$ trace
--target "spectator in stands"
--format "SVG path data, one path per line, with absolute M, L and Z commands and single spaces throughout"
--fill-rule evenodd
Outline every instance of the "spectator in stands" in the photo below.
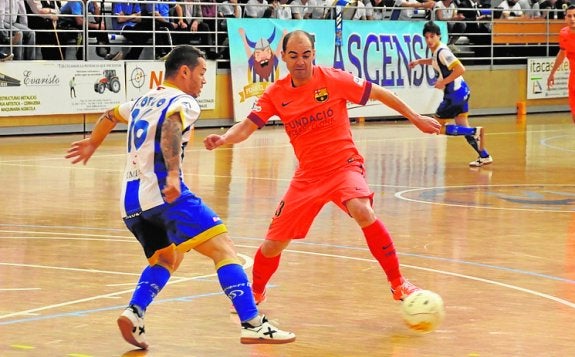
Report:
M 530 18 L 541 18 L 540 5 L 539 0 L 519 0 L 518 2 L 523 12 L 525 17 Z
M 161 58 L 167 55 L 171 49 L 173 44 L 171 35 L 171 31 L 186 30 L 188 26 L 183 17 L 183 10 L 181 6 L 173 0 L 157 3 L 147 3 L 142 9 L 142 24 L 150 37 L 155 32 L 155 54 L 156 58 Z M 171 16 L 172 12 L 175 16 Z
M 15 42 L 14 58 L 18 60 L 32 60 L 36 59 L 35 52 L 35 32 L 28 27 L 28 20 L 24 0 L 0 0 L 0 23 L 11 35 L 19 34 L 19 41 Z
M 328 1 L 320 0 L 293 0 L 290 4 L 293 19 L 324 19 L 329 10 L 325 7 Z M 328 3 L 331 4 L 331 1 Z
M 5 61 L 14 59 L 14 55 L 12 52 L 12 48 L 20 42 L 22 34 L 19 32 L 11 32 L 0 27 L 0 52 L 6 56 L 2 57 Z
M 565 9 L 569 6 L 569 2 L 561 0 L 545 0 L 539 4 L 540 11 L 542 9 L 542 17 L 552 20 L 565 19 Z
M 510 19 L 522 17 L 524 16 L 523 12 L 520 5 L 517 0 L 504 0 L 499 4 L 498 8 L 502 8 L 501 17 L 503 19 Z
M 477 0 L 460 0 L 457 4 L 459 9 L 459 13 L 463 15 L 466 26 L 465 32 L 470 42 L 477 45 L 486 45 L 490 44 L 490 31 L 491 33 L 490 25 L 491 17 L 490 4 L 481 3 Z M 489 50 L 488 48 L 476 47 L 474 50 L 476 54 L 481 57 L 488 54 Z
M 238 0 L 225 0 L 222 2 L 218 2 L 217 11 L 218 9 L 218 17 L 221 19 L 218 25 L 219 33 L 224 38 L 221 44 L 224 49 L 219 51 L 219 55 L 221 58 L 228 59 L 230 58 L 229 51 L 229 40 L 227 34 L 227 18 L 242 18 L 242 8 L 238 4 Z
M 264 0 L 248 0 L 248 2 L 246 3 L 244 16 L 247 18 L 270 18 L 273 12 L 273 8 Z
M 203 16 L 201 2 L 197 0 L 188 0 L 183 6 L 184 21 L 186 21 L 189 30 L 185 33 L 179 33 L 176 43 L 181 44 L 191 44 L 191 41 L 195 41 L 199 40 L 200 44 L 198 47 L 206 53 L 206 59 L 216 59 L 220 57 L 215 50 L 214 46 L 215 42 L 214 37 L 214 31 L 210 29 L 209 22 L 204 21 Z
M 11 47 L 12 47 L 21 40 L 21 33 L 17 32 L 17 33 L 12 34 L 8 31 L 0 28 L 0 54 L 1 52 L 0 58 L 1 62 L 9 61 L 13 59 L 15 55 L 11 51 Z
M 218 25 L 218 29 L 222 32 L 226 34 L 227 39 L 227 26 L 226 19 L 231 18 L 242 18 L 242 9 L 239 5 L 237 0 L 223 0 L 222 2 L 218 2 L 217 9 L 218 14 L 218 18 L 220 18 L 220 21 Z
M 218 2 L 217 9 L 219 17 L 224 18 L 242 18 L 242 9 L 238 4 L 238 0 L 225 0 L 221 2 Z M 222 26 L 225 26 L 225 20 L 222 20 L 223 24 Z
M 76 59 L 83 60 L 83 47 L 84 41 L 83 36 L 84 24 L 85 20 L 84 7 L 88 0 L 69 0 L 60 10 L 60 17 L 58 27 L 65 31 L 59 32 L 60 43 L 65 43 L 75 39 L 78 46 L 76 53 Z M 88 2 L 88 12 L 94 16 L 94 21 L 88 22 L 88 30 L 98 30 L 95 34 L 98 46 L 95 52 L 101 57 L 112 60 L 120 60 L 123 53 L 119 52 L 110 55 L 109 40 L 104 21 L 102 21 L 100 5 L 98 2 Z
M 273 9 L 272 17 L 275 18 L 286 20 L 290 20 L 293 18 L 290 4 L 287 4 L 288 0 L 273 0 L 273 1 L 272 5 Z
M 460 37 L 466 30 L 466 23 L 462 21 L 466 18 L 462 13 L 458 12 L 457 6 L 453 2 L 453 0 L 442 0 L 436 2 L 432 15 L 432 20 L 435 16 L 435 20 L 446 21 L 449 35 L 447 45 L 453 53 L 461 52 L 455 44 Z
M 146 31 L 142 23 L 141 10 L 140 4 L 137 2 L 128 2 L 114 2 L 112 9 L 113 16 L 112 23 L 114 30 L 120 31 L 123 36 L 135 46 L 130 46 L 124 57 L 126 60 L 138 60 L 144 48 L 144 46 L 151 37 Z
M 60 1 L 25 0 L 26 11 L 28 15 L 28 27 L 33 30 L 40 30 L 36 32 L 36 45 L 40 47 L 42 59 L 47 60 L 60 60 L 64 59 L 62 48 L 60 48 L 56 27 L 59 11 L 61 5 Z
M 4 62 L 11 61 L 13 59 L 14 55 L 11 53 L 7 53 L 3 51 L 0 51 L 0 62 Z
M 381 20 L 385 19 L 387 9 L 384 0 L 369 0 L 365 2 L 366 12 L 366 20 Z
M 342 20 L 367 20 L 366 13 L 366 9 L 364 3 L 360 0 L 347 0 L 347 5 L 344 6 L 342 10 Z M 334 0 L 329 11 L 329 15 L 325 18 L 336 19 L 336 10 L 335 5 L 342 0 Z
M 435 0 L 423 0 L 421 3 L 417 0 L 395 0 L 393 7 L 402 7 L 406 9 L 396 9 L 392 10 L 390 18 L 392 20 L 400 20 L 404 21 L 415 20 L 424 20 L 428 17 L 428 12 L 435 7 Z

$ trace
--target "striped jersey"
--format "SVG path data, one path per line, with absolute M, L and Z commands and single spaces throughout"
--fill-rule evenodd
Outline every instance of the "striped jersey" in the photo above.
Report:
M 200 112 L 200 106 L 193 97 L 174 87 L 164 84 L 137 99 L 117 106 L 114 113 L 128 121 L 126 166 L 123 178 L 121 207 L 122 217 L 138 216 L 141 212 L 166 203 L 161 192 L 165 185 L 167 171 L 160 145 L 162 125 L 166 119 L 175 113 L 179 113 L 182 123 L 183 130 L 182 145 L 182 155 L 190 137 L 194 122 L 198 119 Z M 184 183 L 182 172 L 180 172 L 182 195 L 190 194 L 189 190 Z
M 452 51 L 444 44 L 440 44 L 433 53 L 432 60 L 432 66 L 439 75 L 438 80 L 448 77 L 452 72 L 455 66 L 460 63 L 459 59 L 453 55 Z M 446 85 L 444 89 L 444 94 L 451 94 L 461 90 L 467 90 L 467 86 L 462 76 L 459 76 L 453 81 Z

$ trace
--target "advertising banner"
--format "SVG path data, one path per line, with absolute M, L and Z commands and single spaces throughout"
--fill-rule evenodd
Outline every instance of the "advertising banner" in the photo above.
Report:
M 164 69 L 164 62 L 150 62 L 146 61 L 138 62 L 127 61 L 126 64 L 126 87 L 127 99 L 131 100 L 139 97 L 163 82 L 165 76 Z M 206 84 L 204 84 L 202 91 L 197 100 L 202 110 L 211 110 L 215 109 L 216 88 L 216 61 L 207 61 L 207 70 L 205 74 Z
M 300 29 L 310 33 L 315 36 L 316 64 L 341 69 L 391 90 L 420 113 L 433 113 L 442 99 L 442 92 L 433 88 L 436 76 L 433 69 L 429 66 L 410 69 L 408 64 L 411 60 L 430 57 L 431 53 L 427 50 L 422 33 L 424 22 L 418 21 L 409 22 L 397 21 L 344 21 L 338 27 L 333 20 L 227 19 L 230 50 L 234 112 L 236 121 L 242 120 L 249 112 L 257 99 L 271 83 L 287 74 L 287 70 L 281 58 L 281 42 L 284 34 L 293 30 Z M 358 107 L 350 105 L 350 117 L 374 117 L 395 116 L 399 114 L 376 101 L 365 106 Z M 447 38 L 446 23 L 438 22 L 443 34 Z
M 0 117 L 36 115 L 90 113 L 99 113 L 125 101 L 136 98 L 162 83 L 164 79 L 164 62 L 145 61 L 141 62 L 97 61 L 84 62 L 76 61 L 41 61 L 35 62 L 13 61 L 0 64 Z M 216 87 L 216 62 L 207 60 L 206 82 L 197 100 L 203 110 L 211 110 L 215 109 Z
M 534 57 L 532 58 L 528 58 L 527 65 L 527 86 L 526 91 L 527 95 L 527 99 L 565 98 L 568 97 L 569 64 L 567 58 L 558 69 L 555 74 L 554 86 L 551 88 L 547 88 L 547 80 L 555 61 L 555 57 Z
M 14 61 L 0 66 L 0 116 L 15 116 L 82 113 L 97 113 L 122 102 L 126 100 L 124 84 L 125 75 L 123 62 L 107 61 L 81 62 L 69 61 L 24 62 Z

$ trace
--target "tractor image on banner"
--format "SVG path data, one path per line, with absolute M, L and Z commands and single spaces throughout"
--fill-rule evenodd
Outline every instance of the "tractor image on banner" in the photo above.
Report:
M 94 90 L 99 93 L 103 94 L 106 88 L 114 93 L 118 93 L 121 88 L 120 80 L 116 74 L 116 70 L 104 70 L 103 73 L 104 77 L 97 81 L 94 85 Z

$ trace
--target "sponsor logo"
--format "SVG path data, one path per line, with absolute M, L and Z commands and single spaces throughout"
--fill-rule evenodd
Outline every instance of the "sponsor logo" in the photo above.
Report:
M 243 290 L 232 290 L 227 294 L 229 298 L 233 300 L 234 299 L 237 297 L 241 296 L 245 293 L 244 292 Z
M 290 104 L 292 101 L 287 101 L 289 102 L 283 102 L 281 103 L 282 107 L 284 107 Z

